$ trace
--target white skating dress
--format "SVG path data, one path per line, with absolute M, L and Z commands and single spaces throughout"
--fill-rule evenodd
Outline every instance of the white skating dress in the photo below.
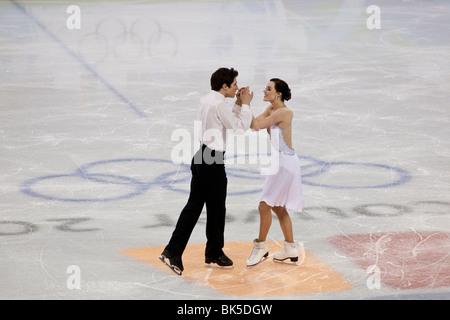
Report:
M 280 206 L 300 213 L 305 205 L 302 189 L 301 171 L 300 166 L 299 159 L 294 150 L 288 146 L 284 139 L 283 132 L 286 128 L 283 130 L 276 125 L 270 127 L 270 134 L 272 146 L 272 154 L 271 158 L 272 164 L 275 168 L 270 174 L 266 176 L 261 197 L 259 202 L 265 202 L 270 206 Z

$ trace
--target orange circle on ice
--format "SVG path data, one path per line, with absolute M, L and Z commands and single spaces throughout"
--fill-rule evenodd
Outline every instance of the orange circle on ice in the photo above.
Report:
M 246 242 L 227 242 L 223 251 L 235 262 L 233 267 L 222 268 L 214 264 L 208 265 L 204 263 L 204 244 L 198 244 L 188 245 L 183 255 L 184 270 L 182 277 L 190 280 L 212 289 L 236 296 L 277 296 L 326 292 L 348 290 L 352 288 L 349 282 L 332 268 L 310 253 L 306 251 L 305 260 L 301 265 L 296 265 L 289 262 L 285 263 L 273 262 L 271 255 L 282 249 L 282 242 L 268 241 L 270 258 L 251 268 L 246 268 L 246 261 L 252 250 L 252 241 Z M 173 272 L 158 259 L 164 247 L 148 247 L 122 250 L 123 253 L 138 260 L 145 262 L 159 269 L 172 273 Z

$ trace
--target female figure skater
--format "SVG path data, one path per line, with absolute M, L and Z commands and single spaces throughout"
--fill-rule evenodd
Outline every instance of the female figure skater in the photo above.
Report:
M 286 209 L 300 212 L 305 205 L 302 192 L 302 186 L 299 160 L 292 146 L 292 129 L 293 111 L 287 108 L 284 102 L 291 98 L 291 90 L 285 81 L 275 78 L 270 80 L 264 91 L 264 100 L 271 103 L 264 112 L 252 120 L 251 129 L 256 130 L 265 129 L 269 132 L 272 145 L 272 152 L 277 152 L 278 160 L 278 169 L 276 173 L 266 176 L 259 205 L 260 221 L 259 237 L 253 241 L 254 247 L 252 252 L 247 261 L 247 266 L 253 266 L 259 263 L 269 256 L 268 248 L 265 241 L 272 222 L 272 209 L 277 216 L 285 238 L 283 250 L 273 255 L 274 261 L 282 261 L 289 259 L 293 262 L 298 262 L 298 253 L 294 239 L 291 219 Z

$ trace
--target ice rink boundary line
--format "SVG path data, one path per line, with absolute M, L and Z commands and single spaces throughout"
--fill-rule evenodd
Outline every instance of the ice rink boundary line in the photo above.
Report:
M 111 92 L 131 109 L 133 110 L 135 114 L 141 118 L 147 118 L 147 115 L 138 109 L 134 103 L 133 103 L 104 78 L 81 57 L 68 48 L 66 44 L 62 41 L 53 33 L 41 22 L 35 17 L 31 14 L 21 5 L 14 0 L 9 1 L 19 10 L 23 13 L 39 27 L 43 31 L 71 56 L 77 60 L 81 65 L 104 85 Z

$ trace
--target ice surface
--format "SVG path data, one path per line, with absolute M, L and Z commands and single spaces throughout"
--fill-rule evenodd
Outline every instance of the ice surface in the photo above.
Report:
M 449 298 L 449 287 L 424 280 L 421 288 L 399 289 L 382 282 L 380 288 L 367 286 L 371 273 L 358 265 L 331 237 L 346 236 L 363 239 L 372 234 L 410 234 L 416 240 L 418 234 L 432 232 L 447 240 L 441 247 L 428 247 L 431 262 L 446 277 L 450 277 L 449 243 L 450 183 L 450 66 L 449 3 L 445 1 L 376 1 L 381 11 L 381 30 L 367 28 L 369 1 L 147 1 L 79 2 L 81 29 L 70 30 L 67 26 L 69 1 L 8 1 L 0 3 L 0 274 L 0 299 L 220 299 L 234 297 L 173 275 L 123 255 L 122 249 L 165 246 L 188 195 L 190 174 L 187 165 L 172 163 L 172 150 L 181 142 L 172 136 L 177 129 L 194 136 L 194 124 L 199 98 L 208 91 L 211 72 L 224 65 L 239 70 L 238 86 L 250 85 L 255 94 L 252 107 L 256 115 L 265 109 L 261 92 L 271 77 L 280 77 L 290 84 L 294 98 L 287 103 L 294 112 L 293 143 L 302 167 L 305 198 L 309 206 L 301 213 L 291 212 L 296 239 L 305 243 L 305 248 L 349 281 L 352 290 L 284 296 L 291 299 L 380 298 Z M 264 178 L 260 174 L 250 143 L 227 150 L 227 158 L 242 157 L 244 164 L 233 160 L 227 167 L 229 180 L 227 208 L 226 242 L 251 242 L 258 232 L 258 199 Z M 81 288 L 69 289 L 70 266 L 77 266 L 81 272 Z M 203 214 L 189 242 L 193 244 L 205 243 Z M 282 233 L 275 218 L 269 234 L 271 240 L 282 240 Z M 197 142 L 188 141 L 193 151 Z

